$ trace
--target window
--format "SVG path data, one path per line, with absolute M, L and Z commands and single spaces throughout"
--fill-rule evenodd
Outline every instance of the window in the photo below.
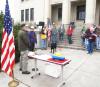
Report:
M 30 20 L 33 21 L 34 19 L 34 8 L 30 8 Z
M 85 5 L 81 5 L 83 6 L 77 6 L 77 20 L 85 20 Z
M 29 9 L 25 9 L 25 21 L 29 21 Z
M 61 20 L 62 18 L 62 8 L 58 8 L 58 20 Z
M 25 21 L 24 20 L 24 10 L 21 10 L 21 22 Z
M 30 8 L 30 12 L 29 13 L 29 9 L 21 10 L 21 22 L 28 21 L 30 20 L 31 21 L 35 20 L 34 19 L 34 8 Z

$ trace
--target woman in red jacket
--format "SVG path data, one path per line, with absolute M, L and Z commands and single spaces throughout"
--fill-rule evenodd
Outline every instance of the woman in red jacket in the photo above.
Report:
M 72 39 L 73 29 L 71 25 L 70 24 L 66 32 L 67 36 L 67 37 L 69 44 L 72 44 Z

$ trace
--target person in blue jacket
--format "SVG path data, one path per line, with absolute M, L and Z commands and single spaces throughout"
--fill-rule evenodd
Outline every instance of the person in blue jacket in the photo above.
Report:
M 29 39 L 29 49 L 30 51 L 34 51 L 35 47 L 35 45 L 37 42 L 36 34 L 34 30 L 34 26 L 31 26 L 30 29 L 29 33 L 28 31 Z
M 55 50 L 56 52 L 58 38 L 57 37 L 58 33 L 57 29 L 55 25 L 55 23 L 53 23 L 53 27 L 51 31 L 51 38 L 50 36 L 51 41 L 50 39 L 51 45 L 51 52 L 52 54 L 52 50 L 54 54 Z

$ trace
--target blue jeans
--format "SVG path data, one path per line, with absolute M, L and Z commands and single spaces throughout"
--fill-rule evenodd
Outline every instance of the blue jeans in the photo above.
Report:
M 84 45 L 87 51 L 87 49 L 89 43 L 88 39 L 85 38 Z
M 47 47 L 46 39 L 41 39 L 41 48 L 46 49 Z
M 100 49 L 100 37 L 97 37 L 96 40 L 96 49 Z
M 87 49 L 88 53 L 93 53 L 93 42 L 91 41 L 90 40 L 87 46 Z
M 82 42 L 81 42 L 84 47 L 85 45 L 85 38 L 81 38 Z
M 62 41 L 63 41 L 64 37 L 64 33 L 60 33 L 59 36 L 59 40 Z

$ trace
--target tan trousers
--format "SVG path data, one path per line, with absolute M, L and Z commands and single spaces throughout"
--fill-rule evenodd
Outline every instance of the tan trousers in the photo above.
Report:
M 24 51 L 21 51 L 20 56 L 20 67 L 24 73 L 25 70 L 26 71 L 27 71 L 28 61 L 28 50 Z

